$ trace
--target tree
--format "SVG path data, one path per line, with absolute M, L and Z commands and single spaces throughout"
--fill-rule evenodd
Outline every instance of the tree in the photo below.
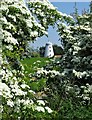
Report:
M 92 47 L 92 38 L 91 40 L 92 34 L 91 20 L 92 14 L 90 13 L 85 13 L 87 14 L 79 15 L 76 18 L 75 24 L 67 26 L 66 24 L 59 24 L 59 28 L 58 30 L 61 37 L 61 39 L 63 39 L 65 49 L 64 50 L 65 55 L 63 57 L 61 61 L 62 70 L 61 71 L 64 78 L 65 75 L 66 79 L 76 81 L 74 82 L 79 82 L 80 84 L 84 84 L 88 83 L 92 84 L 92 73 L 91 69 L 92 69 L 91 65 L 92 53 L 91 55 Z M 66 28 L 66 30 L 61 29 L 63 28 Z
M 6 1 L 6 0 L 1 2 L 2 16 L 1 20 L 2 24 L 2 33 L 3 37 L 2 42 L 4 47 L 1 47 L 7 52 L 4 52 L 9 59 L 9 54 L 11 54 L 11 56 L 15 56 L 15 58 L 19 57 L 17 55 L 21 56 L 21 55 L 26 49 L 27 42 L 31 40 L 32 41 L 34 41 L 37 36 L 38 38 L 38 34 L 39 32 L 39 36 L 40 36 L 46 33 L 45 29 L 38 24 L 35 19 L 32 15 L 31 13 L 25 5 L 23 1 L 22 0 L 20 1 Z
M 2 116 L 4 120 L 7 119 L 41 119 L 43 114 L 44 118 L 52 117 L 50 113 L 53 111 L 49 108 L 44 106 L 45 102 L 40 100 L 40 103 L 44 105 L 40 106 L 39 105 L 39 100 L 37 103 L 37 99 L 34 96 L 35 92 L 31 90 L 28 80 L 25 80 L 25 70 L 20 61 L 22 53 L 24 53 L 27 45 L 28 41 L 34 41 L 37 37 L 41 37 L 43 35 L 47 35 L 47 30 L 49 25 L 54 25 L 56 21 L 64 21 L 68 22 L 72 20 L 71 16 L 67 16 L 66 14 L 63 14 L 56 10 L 52 4 L 46 0 L 44 0 L 44 3 L 39 0 L 40 1 L 32 1 L 28 2 L 29 10 L 25 5 L 23 0 L 4 0 L 0 2 L 1 8 L 0 10 L 1 14 L 0 22 L 2 26 L 1 31 L 0 38 L 0 43 L 2 44 L 0 48 L 0 54 L 1 52 L 0 60 L 1 64 L 0 69 L 0 78 L 1 76 L 0 83 L 0 92 L 2 104 L 0 107 L 3 115 Z
M 54 55 L 63 55 L 63 51 L 62 47 L 57 45 L 53 45 Z
M 39 48 L 39 52 L 41 57 L 44 57 L 45 51 L 45 47 L 44 46 Z
M 90 13 L 92 13 L 92 0 L 90 3 Z
M 66 118 L 73 119 L 91 119 L 92 117 L 92 109 L 91 111 L 92 103 L 92 58 L 92 27 L 91 22 L 92 24 L 92 14 L 87 12 L 81 15 L 75 14 L 74 20 L 75 22 L 71 24 L 62 23 L 58 24 L 58 31 L 60 36 L 61 42 L 63 39 L 64 47 L 64 53 L 60 61 L 55 61 L 51 64 L 47 66 L 45 66 L 49 69 L 59 69 L 57 70 L 61 73 L 60 76 L 58 76 L 51 78 L 49 75 L 47 82 L 48 88 L 50 88 L 46 91 L 48 95 L 48 100 L 48 101 L 52 109 L 54 109 L 58 111 L 57 119 L 68 119 Z M 49 99 L 50 96 L 51 99 Z

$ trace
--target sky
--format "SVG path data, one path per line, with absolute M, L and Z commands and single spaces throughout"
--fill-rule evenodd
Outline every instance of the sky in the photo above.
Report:
M 59 41 L 59 37 L 57 31 L 56 33 L 56 28 L 54 28 L 54 29 L 50 26 L 48 30 L 48 37 L 44 36 L 40 38 L 36 38 L 38 39 L 33 43 L 30 44 L 31 47 L 35 48 L 39 47 L 37 48 L 44 46 L 45 46 L 46 42 L 48 42 L 48 39 L 51 43 L 52 41 L 52 44 L 56 44 L 60 46 L 61 46 L 61 42 Z M 49 0 L 52 1 L 56 1 L 51 3 L 56 7 L 57 7 L 57 9 L 63 13 L 65 13 L 69 15 L 69 14 L 74 12 L 74 10 L 75 2 L 55 2 L 58 1 L 62 1 L 60 0 Z M 81 14 L 82 10 L 86 9 L 87 11 L 89 8 L 89 4 L 91 3 L 87 2 L 76 2 L 76 5 L 78 9 L 78 13 Z
M 48 0 L 51 2 L 90 2 L 92 0 Z

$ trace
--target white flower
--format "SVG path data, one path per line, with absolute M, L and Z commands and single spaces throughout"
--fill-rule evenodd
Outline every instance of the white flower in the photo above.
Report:
M 3 111 L 3 105 L 0 105 L 0 115 Z
M 34 104 L 33 100 L 31 100 L 30 103 L 30 105 Z
M 6 74 L 5 70 L 1 69 L 3 70 L 0 70 L 0 75 L 4 76 Z
M 11 107 L 15 106 L 14 105 L 13 101 L 9 100 L 7 101 L 7 105 L 9 105 Z
M 34 94 L 36 93 L 32 90 L 29 90 L 29 92 Z
M 37 100 L 37 103 L 40 105 L 45 105 L 45 102 L 42 100 Z
M 4 22 L 6 25 L 7 23 L 7 19 L 5 17 L 1 17 L 3 18 L 0 18 L 0 20 Z
M 25 100 L 24 105 L 26 105 L 30 104 L 30 100 Z
M 87 88 L 85 86 L 81 86 L 82 90 L 83 89 Z
M 87 91 L 90 93 L 92 93 L 92 85 L 89 85 L 87 82 L 86 87 L 87 85 Z
M 23 99 L 18 102 L 20 103 L 25 103 L 25 100 Z
M 37 37 L 38 36 L 38 32 L 37 31 L 33 31 L 32 33 L 31 31 L 31 36 L 33 37 Z
M 48 112 L 48 113 L 52 113 L 53 112 L 47 105 L 45 108 Z
M 27 88 L 31 88 L 29 86 L 25 84 L 21 84 L 20 86 L 24 89 Z
M 12 15 L 8 15 L 8 17 L 12 18 L 14 21 L 15 23 L 16 21 L 16 17 Z
M 38 63 L 42 62 L 38 60 L 37 60 Z
M 89 91 L 88 90 L 84 90 L 84 93 L 88 93 Z
M 67 27 L 68 26 L 64 23 L 62 23 L 62 27 L 63 25 L 66 29 Z
M 92 60 L 90 60 L 90 64 L 92 65 Z
M 22 91 L 18 85 L 17 81 L 14 85 L 11 85 L 12 90 L 11 88 L 12 92 L 14 92 L 16 96 L 21 96 L 21 95 L 25 96 L 27 93 L 27 92 Z
M 47 31 L 43 31 L 43 34 L 48 35 L 48 32 Z
M 41 16 L 45 16 L 44 13 L 45 12 L 41 12 L 40 14 Z
M 19 96 L 24 95 L 24 96 L 28 93 L 26 92 L 25 92 L 20 89 L 15 89 L 16 95 L 15 93 L 16 97 L 18 95 Z
M 60 61 L 57 61 L 57 63 L 60 63 Z
M 47 63 L 50 61 L 45 61 Z
M 32 21 L 28 19 L 27 18 L 26 22 L 28 26 L 28 27 L 32 28 L 33 26 Z
M 67 16 L 72 19 L 74 18 L 70 15 Z
M 9 43 L 13 43 L 14 45 L 18 44 L 17 40 L 14 38 L 13 38 L 12 34 L 7 31 L 3 30 L 4 40 L 5 42 Z
M 73 55 L 76 55 L 77 53 L 77 51 L 73 51 Z
M 71 48 L 67 51 L 72 52 L 72 48 Z
M 84 96 L 83 99 L 86 100 L 90 100 L 90 97 Z
M 37 110 L 39 112 L 45 112 L 45 110 L 42 106 L 38 106 L 34 109 Z
M 11 51 L 13 50 L 13 46 L 12 45 L 9 45 L 5 47 Z
M 77 46 L 72 46 L 75 48 L 73 49 L 77 51 L 81 50 L 81 48 Z
M 32 63 L 35 64 L 36 64 L 36 62 Z
M 0 83 L 0 92 L 2 92 L 6 93 L 10 95 L 10 88 L 4 83 Z

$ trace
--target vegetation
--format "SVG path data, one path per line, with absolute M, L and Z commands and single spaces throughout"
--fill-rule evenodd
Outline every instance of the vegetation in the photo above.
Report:
M 1 15 L 0 22 L 2 26 L 1 30 L 0 41 L 0 78 L 1 76 L 0 83 L 0 110 L 1 114 L 0 115 L 0 119 L 5 120 L 9 119 L 10 120 L 59 120 L 63 119 L 67 120 L 76 120 L 80 119 L 87 120 L 92 120 L 92 53 L 92 18 L 92 7 L 90 8 L 90 12 L 87 12 L 81 15 L 79 15 L 76 13 L 74 17 L 64 14 L 60 12 L 49 2 L 47 0 L 41 1 L 40 0 L 28 2 L 27 5 L 21 0 L 20 1 L 16 0 L 4 0 L 0 2 L 1 6 Z M 49 25 L 55 26 L 53 25 L 57 24 L 57 31 L 60 36 L 60 39 L 63 40 L 64 46 L 64 51 L 63 55 L 60 59 L 56 59 L 52 58 L 52 59 L 36 57 L 34 58 L 27 58 L 23 59 L 23 56 L 26 51 L 26 46 L 30 40 L 32 41 L 36 40 L 37 37 L 41 37 L 43 35 L 47 35 L 47 32 Z M 92 1 L 91 3 L 90 7 L 92 5 Z

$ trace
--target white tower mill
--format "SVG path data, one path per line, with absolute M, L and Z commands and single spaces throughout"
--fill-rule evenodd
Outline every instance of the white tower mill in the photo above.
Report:
M 45 48 L 45 52 L 44 57 L 46 57 L 50 58 L 54 56 L 54 54 L 53 47 L 51 42 L 47 42 Z

